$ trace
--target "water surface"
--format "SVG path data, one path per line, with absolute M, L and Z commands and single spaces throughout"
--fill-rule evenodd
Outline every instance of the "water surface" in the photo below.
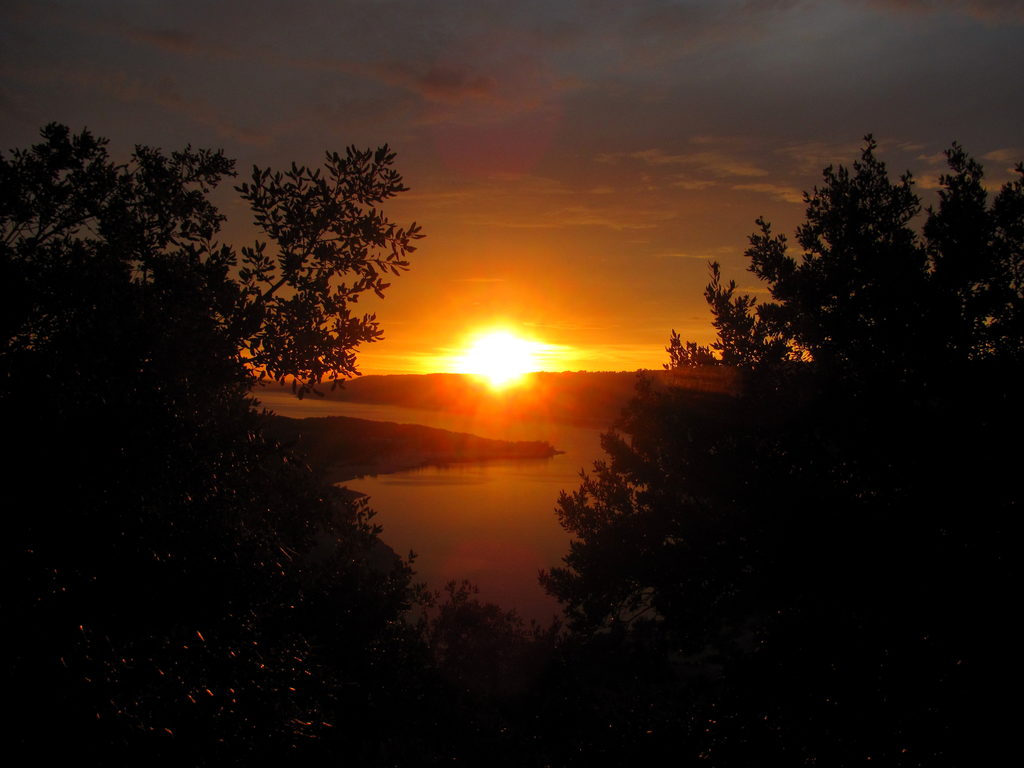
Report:
M 425 468 L 346 481 L 345 486 L 369 495 L 371 507 L 378 513 L 375 521 L 383 527 L 382 539 L 401 555 L 415 550 L 417 578 L 438 590 L 447 580 L 468 578 L 480 587 L 482 599 L 517 609 L 522 616 L 546 622 L 558 612 L 558 604 L 546 595 L 536 581 L 539 570 L 559 565 L 568 548 L 569 537 L 558 524 L 555 507 L 560 491 L 576 489 L 581 468 L 590 468 L 594 460 L 601 457 L 600 430 L 539 422 L 519 422 L 390 406 L 348 403 L 307 398 L 299 402 L 287 392 L 268 390 L 258 396 L 265 406 L 284 416 L 296 417 L 340 415 L 366 419 L 418 424 L 504 440 L 546 440 L 564 453 L 548 459 L 505 460 Z

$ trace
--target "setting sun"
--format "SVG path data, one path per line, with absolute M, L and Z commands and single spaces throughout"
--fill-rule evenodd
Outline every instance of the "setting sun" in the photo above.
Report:
M 486 379 L 492 387 L 499 389 L 509 386 L 519 380 L 524 374 L 539 370 L 541 366 L 540 357 L 545 347 L 543 344 L 518 337 L 507 331 L 491 331 L 473 338 L 463 354 L 457 358 L 455 372 L 478 375 Z

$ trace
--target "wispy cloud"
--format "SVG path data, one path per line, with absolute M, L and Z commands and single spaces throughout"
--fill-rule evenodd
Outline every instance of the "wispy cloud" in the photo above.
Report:
M 784 202 L 793 203 L 803 203 L 803 191 L 795 187 L 770 183 L 753 183 L 751 184 L 737 184 L 730 187 L 734 190 L 739 191 L 748 191 L 765 194 L 773 198 Z
M 422 64 L 403 62 L 384 62 L 370 65 L 351 64 L 347 68 L 351 71 L 357 71 L 392 86 L 404 88 L 431 102 L 447 105 L 456 105 L 468 102 L 494 102 L 498 96 L 498 80 L 492 75 L 475 69 L 469 65 L 460 66 L 453 63 L 435 62 Z
M 1024 4 L 1017 0 L 852 0 L 855 2 L 884 10 L 920 14 L 953 13 L 993 22 L 1024 22 Z
M 990 151 L 981 156 L 986 162 L 986 170 L 989 177 L 999 180 L 1017 179 L 1018 175 L 1015 170 L 1019 163 L 1024 162 L 1024 148 L 1012 147 L 1006 147 Z
M 221 136 L 233 139 L 245 144 L 261 144 L 267 141 L 268 135 L 262 131 L 246 128 L 229 117 L 223 109 L 214 105 L 202 98 L 186 94 L 174 78 L 165 75 L 155 80 L 118 71 L 82 67 L 72 71 L 53 69 L 38 72 L 41 78 L 73 83 L 79 87 L 93 91 L 105 97 L 127 104 L 148 104 L 212 129 Z
M 653 229 L 678 216 L 675 210 L 658 210 L 642 207 L 628 208 L 624 206 L 602 206 L 582 204 L 576 204 L 539 211 L 536 216 L 520 217 L 493 216 L 487 213 L 476 220 L 483 224 L 521 229 L 532 229 L 591 228 L 595 227 L 617 231 Z
M 193 54 L 201 51 L 206 52 L 206 45 L 201 45 L 193 34 L 180 30 L 167 28 L 163 29 L 149 29 L 134 27 L 128 27 L 125 35 L 130 39 L 150 45 L 163 50 L 179 54 Z
M 418 210 L 427 210 L 437 214 L 457 212 L 462 220 L 477 225 L 518 229 L 556 229 L 566 227 L 596 227 L 617 231 L 653 229 L 678 216 L 678 201 L 658 195 L 646 195 L 636 189 L 604 187 L 581 189 L 554 178 L 528 174 L 495 174 L 485 179 L 464 181 L 464 186 L 458 190 L 444 190 L 407 194 L 402 202 L 414 204 Z
M 853 160 L 859 157 L 863 144 L 862 140 L 853 141 L 831 142 L 816 140 L 794 143 L 787 143 L 774 151 L 784 162 L 790 172 L 798 175 L 819 177 L 824 168 L 842 164 L 847 165 Z
M 689 191 L 699 191 L 719 186 L 719 182 L 703 179 L 678 179 L 672 182 L 670 186 Z
M 680 167 L 691 168 L 716 177 L 760 177 L 769 175 L 769 171 L 754 163 L 737 156 L 718 150 L 711 149 L 689 152 L 667 152 L 659 147 L 641 150 L 600 154 L 597 159 L 600 163 L 615 163 L 625 161 L 637 161 L 649 167 Z

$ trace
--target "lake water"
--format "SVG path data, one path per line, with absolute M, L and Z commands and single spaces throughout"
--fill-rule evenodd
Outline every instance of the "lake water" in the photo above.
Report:
M 389 406 L 346 403 L 307 398 L 300 402 L 287 392 L 268 390 L 258 394 L 264 406 L 280 414 L 296 418 L 334 415 L 423 425 L 504 440 L 546 440 L 564 453 L 545 459 L 495 461 L 426 468 L 347 481 L 345 486 L 370 496 L 370 505 L 378 513 L 374 521 L 384 527 L 381 538 L 401 555 L 415 550 L 417 579 L 438 590 L 449 580 L 469 579 L 480 587 L 480 599 L 518 610 L 521 616 L 545 623 L 560 611 L 557 602 L 546 595 L 537 582 L 538 571 L 559 565 L 568 548 L 569 537 L 560 526 L 554 510 L 560 491 L 578 488 L 580 469 L 591 469 L 594 460 L 602 457 L 599 430 L 547 423 L 519 422 Z

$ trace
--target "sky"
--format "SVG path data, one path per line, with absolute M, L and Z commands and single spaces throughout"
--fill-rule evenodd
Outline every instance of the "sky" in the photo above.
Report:
M 364 305 L 379 317 L 386 339 L 360 350 L 360 369 L 365 373 L 449 371 L 473 333 L 500 327 L 538 343 L 547 370 L 626 370 L 661 367 L 670 333 L 708 344 L 714 336 L 703 294 L 710 259 L 750 294 L 765 291 L 747 271 L 743 252 L 759 215 L 790 236 L 803 215 L 802 192 L 819 183 L 825 165 L 853 163 L 870 132 L 893 176 L 911 170 L 925 205 L 933 200 L 946 149 L 956 140 L 983 163 L 992 190 L 1008 180 L 1024 155 L 1024 0 L 834 0 L 830 2 L 713 0 L 516 0 L 229 0 L 0 0 L 0 149 L 27 147 L 53 121 L 110 138 L 112 155 L 126 159 L 133 146 L 224 148 L 243 175 L 253 166 L 318 165 L 325 151 L 390 144 L 409 190 L 383 208 L 392 221 L 421 224 L 424 233 L 410 271 L 395 279 L 384 300 Z M 226 184 L 215 196 L 228 218 L 223 238 L 239 247 L 255 237 L 247 210 Z

